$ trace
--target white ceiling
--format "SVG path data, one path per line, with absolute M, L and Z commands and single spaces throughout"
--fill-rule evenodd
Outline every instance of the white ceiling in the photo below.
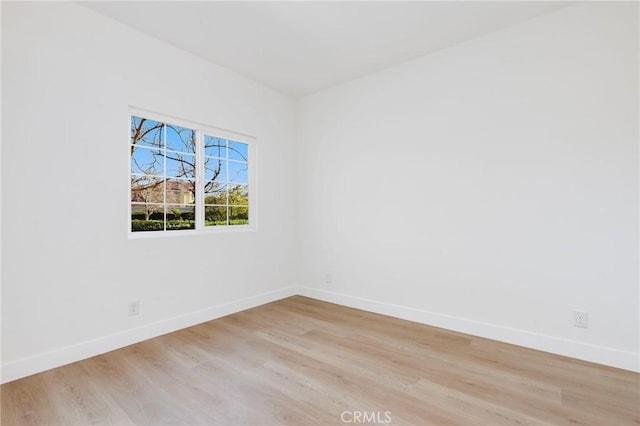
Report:
M 258 1 L 254 2 L 184 1 L 94 1 L 81 3 L 87 7 L 205 59 L 228 68 L 283 92 L 293 95 L 304 95 L 369 74 L 456 43 L 509 26 L 568 5 L 564 2 L 404 1 L 344 1 L 286 2 Z

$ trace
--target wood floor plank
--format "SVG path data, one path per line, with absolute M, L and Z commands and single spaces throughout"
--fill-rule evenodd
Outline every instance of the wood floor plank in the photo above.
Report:
M 640 374 L 550 354 L 296 296 L 179 331 L 6 384 L 1 387 L 0 421 L 2 425 L 339 425 L 353 419 L 354 413 L 366 413 L 368 420 L 386 421 L 387 411 L 393 425 L 509 425 L 513 424 L 558 425 L 577 424 L 607 426 L 640 425 Z

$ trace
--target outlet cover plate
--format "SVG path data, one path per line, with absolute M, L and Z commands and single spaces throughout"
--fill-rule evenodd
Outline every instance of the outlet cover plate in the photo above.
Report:
M 574 311 L 574 326 L 580 328 L 588 328 L 588 312 L 584 311 L 576 311 L 578 310 Z

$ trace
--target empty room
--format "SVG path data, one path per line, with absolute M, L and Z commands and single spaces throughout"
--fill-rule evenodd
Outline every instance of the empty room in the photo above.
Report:
M 0 423 L 4 426 L 39 425 L 569 425 L 640 425 L 640 297 L 639 2 L 587 1 L 1 1 Z

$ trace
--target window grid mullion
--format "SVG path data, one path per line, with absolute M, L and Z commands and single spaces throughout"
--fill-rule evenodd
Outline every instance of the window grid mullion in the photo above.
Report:
M 166 159 L 166 141 L 167 143 L 166 134 L 166 123 L 163 123 L 162 143 L 163 155 L 163 174 L 164 182 L 163 205 L 163 228 L 165 232 L 167 229 L 167 214 L 166 210 L 167 200 L 167 173 L 166 166 L 167 168 Z
M 204 160 L 203 162 L 204 154 L 204 136 L 202 131 L 198 129 L 196 132 L 196 151 L 195 155 L 196 175 L 196 195 L 195 206 L 196 210 L 195 219 L 195 229 L 200 230 L 204 229 Z
M 230 200 L 229 195 L 230 188 L 229 183 L 229 140 L 225 139 L 225 147 L 226 145 L 225 154 L 225 168 L 226 174 L 225 178 L 226 198 L 226 225 L 230 227 L 230 209 L 229 204 Z

